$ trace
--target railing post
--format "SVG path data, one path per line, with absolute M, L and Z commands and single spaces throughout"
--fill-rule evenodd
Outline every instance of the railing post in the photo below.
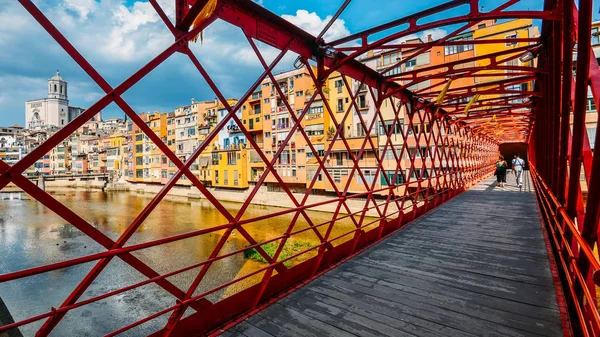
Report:
M 562 77 L 561 112 L 560 139 L 558 184 L 557 195 L 559 201 L 564 205 L 566 201 L 565 193 L 568 174 L 567 169 L 569 136 L 570 130 L 571 93 L 572 77 L 573 25 L 573 15 L 572 10 L 573 2 L 570 0 L 562 0 L 563 10 L 563 23 L 562 30 L 563 34 L 562 49 Z
M 579 4 L 577 41 L 577 64 L 575 84 L 575 98 L 573 116 L 573 134 L 572 138 L 567 201 L 567 212 L 572 219 L 577 218 L 576 210 L 578 194 L 578 189 L 580 185 L 580 177 L 582 158 L 583 139 L 585 131 L 585 118 L 589 77 L 591 26 L 592 0 L 581 0 Z
M 551 122 L 552 126 L 551 131 L 552 134 L 550 139 L 551 141 L 551 184 L 553 192 L 556 194 L 558 190 L 559 170 L 559 147 L 560 143 L 559 139 L 560 121 L 560 100 L 561 86 L 560 88 L 561 78 L 560 68 L 561 52 L 560 46 L 561 44 L 561 26 L 560 22 L 556 21 L 552 22 L 551 55 L 551 77 L 550 75 L 551 90 L 549 98 L 552 100 L 551 115 Z M 560 10 L 560 6 L 556 7 Z

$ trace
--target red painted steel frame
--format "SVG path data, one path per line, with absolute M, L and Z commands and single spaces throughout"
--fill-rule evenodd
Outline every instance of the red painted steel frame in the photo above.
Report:
M 565 293 L 565 298 L 574 334 L 584 336 L 600 336 L 600 319 L 597 300 L 597 287 L 600 283 L 600 264 L 593 250 L 598 248 L 598 235 L 600 216 L 600 156 L 592 154 L 585 128 L 586 108 L 589 86 L 595 103 L 600 103 L 600 70 L 591 46 L 592 1 L 580 0 L 578 9 L 572 1 L 559 1 L 554 8 L 561 11 L 563 19 L 560 23 L 554 22 L 545 22 L 541 33 L 547 37 L 547 51 L 540 56 L 539 64 L 550 70 L 540 80 L 542 96 L 533 100 L 537 106 L 536 116 L 529 139 L 529 150 L 533 176 L 543 220 L 548 231 Z M 583 202 L 582 182 L 588 187 L 587 205 Z M 576 76 L 573 76 L 572 61 L 576 61 Z M 577 57 L 573 58 L 573 46 L 577 43 Z M 599 137 L 596 133 L 595 144 L 599 144 Z M 583 168 L 583 180 L 580 174 Z
M 596 292 L 591 281 L 600 267 L 591 251 L 597 239 L 599 197 L 591 193 L 584 212 L 578 175 L 568 180 L 567 161 L 571 166 L 570 172 L 578 172 L 582 161 L 591 192 L 598 191 L 600 164 L 582 137 L 582 97 L 589 72 L 595 101 L 600 91 L 597 65 L 589 59 L 589 19 L 579 24 L 579 45 L 578 64 L 584 64 L 571 97 L 571 36 L 568 29 L 560 29 L 578 22 L 575 10 L 571 21 L 572 2 L 549 2 L 543 11 L 512 11 L 506 10 L 519 0 L 509 0 L 487 13 L 480 12 L 478 0 L 463 0 L 446 3 L 412 16 L 391 22 L 328 44 L 320 38 L 316 38 L 249 0 L 220 0 L 214 13 L 198 27 L 190 28 L 207 1 L 176 0 L 175 23 L 171 22 L 156 0 L 148 0 L 173 36 L 174 43 L 118 86 L 112 88 L 93 67 L 30 0 L 19 0 L 23 6 L 106 94 L 82 114 L 13 166 L 0 161 L 0 190 L 12 182 L 108 250 L 104 252 L 0 275 L 0 282 L 17 282 L 24 278 L 93 261 L 95 265 L 58 308 L 0 327 L 0 332 L 45 319 L 37 336 L 48 336 L 70 311 L 151 284 L 156 284 L 172 295 L 174 304 L 143 319 L 119 328 L 107 336 L 126 333 L 135 327 L 163 316 L 169 319 L 153 336 L 185 336 L 218 332 L 219 327 L 235 322 L 308 280 L 317 276 L 490 175 L 499 142 L 528 136 L 534 181 L 543 217 L 548 227 L 564 277 L 571 317 L 581 323 L 575 328 L 588 335 L 597 335 L 600 321 L 595 306 Z M 111 102 L 116 103 L 178 169 L 176 173 L 115 242 L 24 177 L 23 172 Z M 184 162 L 175 155 L 122 98 L 123 94 L 177 51 L 186 56 L 205 80 L 227 112 L 200 147 Z M 536 18 L 545 20 L 542 38 L 518 39 L 542 47 L 539 67 L 503 65 L 528 50 L 530 46 L 390 76 L 378 72 L 357 61 L 355 57 L 374 49 L 411 48 L 412 53 L 394 66 L 401 64 L 434 47 L 458 44 L 449 40 L 483 19 Z M 236 123 L 265 165 L 265 171 L 235 215 L 230 214 L 189 168 L 230 121 Z M 188 41 L 219 18 L 241 29 L 265 70 L 234 106 L 230 106 L 215 82 L 188 46 Z M 128 241 L 184 174 L 227 221 L 205 229 L 127 246 Z M 274 154 L 267 154 L 254 140 L 236 113 L 264 79 L 272 82 L 293 122 L 286 138 Z M 133 252 L 190 238 L 209 235 L 217 230 L 225 232 L 206 260 L 161 275 L 133 256 Z M 303 197 L 299 201 L 274 168 L 285 147 L 296 133 L 305 140 L 318 165 Z M 295 111 L 279 86 L 272 71 L 288 51 L 298 54 L 314 85 L 314 93 L 301 111 Z M 215 262 L 243 253 L 248 248 L 255 248 L 268 262 L 263 267 L 198 294 L 197 290 Z M 144 275 L 146 280 L 83 300 L 81 296 L 116 256 Z M 241 219 L 269 175 L 277 181 L 295 207 L 274 213 Z M 323 101 L 325 112 L 335 131 L 321 156 L 302 125 L 311 105 L 317 98 Z M 436 98 L 443 83 L 437 83 L 415 94 L 405 89 L 416 83 L 435 78 L 498 76 L 506 71 L 513 72 L 508 79 L 448 90 L 440 106 L 427 100 Z M 293 216 L 286 230 L 268 241 L 258 242 L 244 226 L 285 213 Z M 324 90 L 328 77 L 334 70 L 341 73 L 342 85 L 349 93 L 350 103 L 341 116 L 331 108 Z M 462 23 L 461 27 L 439 40 L 415 46 L 394 44 L 396 39 L 428 29 Z M 358 98 L 363 92 L 374 104 L 374 113 L 368 118 L 359 113 L 354 117 L 366 135 L 357 143 L 345 136 L 344 124 L 359 108 Z M 335 144 L 349 154 L 349 179 L 345 184 L 335 182 L 329 163 Z M 281 255 L 285 242 L 305 232 L 313 232 L 319 244 L 284 260 Z M 206 297 L 252 277 L 258 276 L 261 281 L 214 304 Z M 321 172 L 336 195 L 325 201 L 308 203 Z M 469 14 L 421 24 L 417 20 L 461 5 L 469 4 Z M 314 224 L 307 211 L 326 204 L 336 205 L 331 221 Z M 221 250 L 229 236 L 236 231 L 249 243 L 247 248 L 225 253 Z M 502 96 L 480 99 L 469 116 L 460 115 L 466 103 L 458 101 L 476 93 Z M 193 270 L 195 276 L 188 289 L 179 289 L 166 278 Z M 275 47 L 281 53 L 269 64 L 265 61 L 255 41 Z M 361 160 L 368 154 L 375 154 L 376 170 L 370 183 Z M 574 101 L 576 119 L 573 137 L 568 132 L 568 101 Z M 369 36 L 408 23 L 408 28 L 368 43 Z M 510 91 L 508 86 L 536 80 L 536 91 Z M 333 57 L 325 57 L 323 50 L 356 40 L 362 41 L 360 47 L 338 47 Z M 492 118 L 510 131 L 500 137 L 486 125 Z M 333 228 L 348 219 L 353 227 L 345 233 L 334 236 Z M 488 59 L 490 66 L 459 68 L 458 64 Z M 350 184 L 355 177 L 363 183 L 364 192 L 350 193 Z M 269 256 L 260 246 L 271 242 L 279 244 L 273 256 Z M 284 263 L 303 255 L 312 257 L 288 268 Z M 385 119 L 381 107 L 390 104 L 394 115 Z M 349 201 L 365 203 L 361 210 L 352 210 Z M 369 210 L 378 215 L 376 221 L 366 218 Z M 308 227 L 297 229 L 299 219 L 305 220 Z M 387 168 L 384 159 L 392 157 L 394 164 Z M 531 97 L 530 103 L 514 103 L 525 97 Z M 399 133 L 401 141 L 395 144 L 391 137 Z M 188 307 L 197 311 L 183 318 Z M 377 145 L 375 136 L 384 138 L 384 143 Z M 335 17 L 351 2 L 345 1 Z M 570 61 L 560 72 L 560 63 Z M 377 181 L 385 181 L 385 186 L 377 187 Z M 504 43 L 497 39 L 484 43 Z M 590 2 L 582 0 L 582 9 Z

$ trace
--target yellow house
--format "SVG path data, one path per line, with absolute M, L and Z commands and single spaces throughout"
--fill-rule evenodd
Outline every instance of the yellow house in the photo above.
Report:
M 214 172 L 212 179 L 213 186 L 217 187 L 226 188 L 245 189 L 249 187 L 248 170 L 248 150 L 242 147 L 234 146 L 230 149 L 220 150 L 213 151 L 214 160 L 212 163 L 212 168 Z
M 112 172 L 118 172 L 119 174 L 123 174 L 124 166 L 124 156 L 126 155 L 123 151 L 123 146 L 126 141 L 125 135 L 121 133 L 115 133 L 108 137 L 109 141 L 109 145 L 106 149 L 107 155 L 107 171 Z

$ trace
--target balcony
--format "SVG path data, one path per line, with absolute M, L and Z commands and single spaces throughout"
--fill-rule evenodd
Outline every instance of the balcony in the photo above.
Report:
M 215 150 L 221 151 L 236 150 L 244 149 L 246 148 L 246 144 L 245 143 L 242 143 L 238 144 L 229 144 L 225 146 L 222 148 L 216 148 Z
M 370 107 L 370 105 L 368 101 L 363 104 L 358 104 L 359 111 L 360 110 L 368 110 Z
M 228 133 L 233 133 L 240 132 L 240 127 L 238 125 L 234 124 L 227 126 Z
M 305 120 L 306 120 L 323 119 L 323 113 L 313 113 L 311 114 L 306 114 L 305 116 Z
M 277 124 L 277 129 L 287 129 L 291 126 L 290 125 L 289 123 L 280 123 L 282 124 Z

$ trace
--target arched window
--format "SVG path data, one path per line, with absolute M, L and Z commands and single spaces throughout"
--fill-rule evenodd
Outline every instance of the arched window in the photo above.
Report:
M 60 85 L 60 93 L 63 93 L 63 87 L 64 86 Z
M 54 91 L 56 94 L 57 90 L 57 86 L 58 85 L 54 84 Z

